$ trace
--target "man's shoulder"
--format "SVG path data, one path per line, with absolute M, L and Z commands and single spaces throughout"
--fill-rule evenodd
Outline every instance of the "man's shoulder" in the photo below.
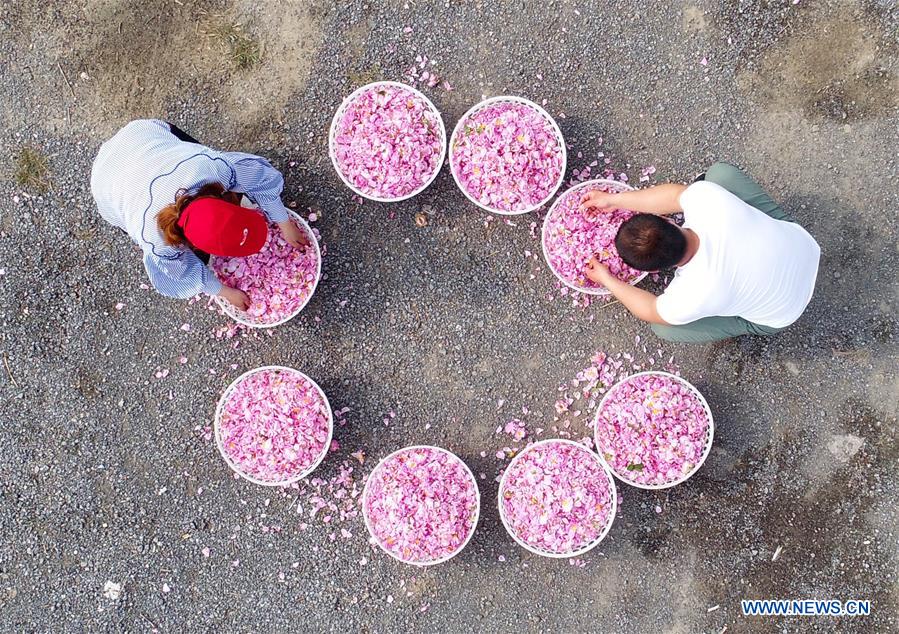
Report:
M 681 206 L 683 210 L 687 226 L 694 228 L 701 227 L 702 231 L 713 234 L 717 231 L 723 230 L 742 216 L 747 206 L 743 201 L 723 187 L 714 183 L 704 181 L 700 181 L 689 186 L 681 196 Z
M 681 203 L 683 207 L 691 205 L 705 205 L 705 203 L 714 202 L 717 204 L 728 201 L 735 200 L 739 201 L 739 199 L 722 186 L 712 182 L 703 180 L 695 182 L 688 186 L 681 195 Z

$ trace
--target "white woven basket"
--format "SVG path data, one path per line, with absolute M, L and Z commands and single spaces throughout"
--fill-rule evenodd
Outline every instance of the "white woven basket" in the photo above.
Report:
M 243 311 L 239 310 L 224 298 L 217 295 L 213 298 L 224 312 L 237 322 L 253 328 L 272 328 L 283 324 L 292 319 L 304 309 L 313 296 L 321 278 L 322 258 L 320 246 L 308 223 L 298 214 L 292 210 L 288 209 L 289 214 L 299 227 L 303 230 L 316 253 L 317 267 L 314 285 L 306 300 L 290 315 L 280 320 L 270 323 L 259 322 Z M 211 269 L 216 256 L 210 256 L 209 265 Z
M 364 522 L 369 533 L 383 551 L 398 561 L 405 564 L 423 567 L 444 563 L 464 550 L 475 532 L 479 520 L 481 497 L 475 476 L 465 462 L 455 454 L 443 448 L 431 445 L 412 445 L 394 451 L 380 461 L 368 476 L 362 495 L 362 509 Z M 428 562 L 410 562 L 402 559 L 383 546 L 372 528 L 368 515 L 368 508 L 367 501 L 370 483 L 381 466 L 397 454 L 411 449 L 428 449 L 441 452 L 459 461 L 464 467 L 470 478 L 476 494 L 476 503 L 475 515 L 468 535 L 462 544 L 453 552 L 439 559 Z
M 594 442 L 599 458 L 612 474 L 624 483 L 639 488 L 649 490 L 657 490 L 669 488 L 684 482 L 695 474 L 705 462 L 713 443 L 714 433 L 714 425 L 712 413 L 705 398 L 698 389 L 685 379 L 668 372 L 660 371 L 644 371 L 629 376 L 613 385 L 602 398 L 597 408 L 594 416 L 593 425 Z M 599 444 L 596 431 L 599 416 L 606 402 L 612 393 L 622 385 L 637 377 L 647 375 L 664 376 L 675 380 L 687 387 L 697 396 L 708 418 L 709 424 L 706 444 L 701 458 L 689 473 L 669 483 L 657 484 L 642 484 L 631 481 L 613 469 L 606 461 Z
M 532 553 L 545 557 L 556 558 L 565 558 L 576 557 L 584 554 L 595 547 L 605 538 L 614 522 L 617 511 L 617 492 L 614 480 L 607 464 L 598 457 L 595 453 L 580 443 L 567 439 L 544 439 L 526 447 L 513 458 L 505 470 L 499 484 L 497 499 L 497 504 L 501 521 L 508 534 L 521 546 Z M 506 478 L 512 467 L 526 453 L 536 447 L 552 443 L 561 443 L 573 445 L 587 452 L 596 459 L 607 479 L 611 494 L 611 506 L 608 523 L 601 533 L 591 542 L 578 550 L 568 553 L 555 553 L 539 549 L 522 540 L 512 529 L 506 517 L 503 506 L 503 492 L 506 486 Z
M 447 143 L 445 126 L 440 112 L 434 104 L 421 92 L 411 86 L 400 82 L 390 81 L 377 81 L 359 87 L 346 97 L 336 111 L 331 123 L 329 131 L 329 155 L 333 166 L 341 181 L 356 194 L 370 200 L 378 202 L 398 202 L 412 197 L 424 191 L 434 180 L 442 168 L 446 155 L 446 147 Z M 364 193 L 345 177 L 341 170 L 336 157 L 336 139 L 338 123 L 344 115 L 348 107 L 358 95 L 368 90 L 379 86 L 393 86 L 407 90 L 423 100 L 437 117 L 441 139 L 441 155 L 432 175 L 420 186 L 409 194 L 395 198 L 383 198 Z
M 262 486 L 284 486 L 300 480 L 311 474 L 323 460 L 329 451 L 333 435 L 333 413 L 329 402 L 324 392 L 318 384 L 304 373 L 290 367 L 271 365 L 258 367 L 250 370 L 237 377 L 225 390 L 219 400 L 216 409 L 214 423 L 214 436 L 216 445 L 220 454 L 234 473 L 249 481 Z M 225 451 L 222 442 L 220 427 L 220 421 L 224 407 L 232 393 L 241 382 L 250 376 L 261 371 L 272 371 L 289 372 L 298 375 L 310 383 L 317 391 L 323 400 L 328 414 L 328 436 L 320 455 L 314 463 L 304 471 L 288 479 L 278 482 L 271 482 L 259 480 L 242 472 Z
M 451 135 L 449 145 L 449 160 L 451 173 L 457 186 L 469 200 L 479 207 L 489 212 L 504 215 L 519 215 L 532 212 L 543 206 L 551 199 L 563 182 L 567 166 L 567 150 L 564 138 L 559 127 L 551 115 L 539 105 L 527 99 L 515 96 L 497 96 L 482 101 L 471 108 L 459 119 Z M 558 140 L 562 155 L 562 163 L 559 178 L 549 194 L 537 204 L 520 211 L 510 211 L 495 209 L 482 204 L 476 199 L 464 188 L 456 171 L 453 160 L 453 141 L 469 117 L 481 110 L 496 103 L 511 103 L 524 105 L 534 110 L 544 118 L 551 126 Z
M 610 294 L 609 290 L 603 287 L 599 288 L 589 288 L 581 287 L 565 279 L 552 265 L 547 248 L 547 239 L 551 217 L 554 218 L 559 207 L 561 200 L 568 195 L 598 185 L 604 185 L 618 191 L 630 191 L 635 188 L 622 182 L 606 179 L 593 179 L 573 186 L 561 194 L 552 205 L 543 222 L 541 245 L 545 261 L 555 276 L 565 285 L 572 289 L 582 293 L 599 296 L 605 296 Z M 644 279 L 650 272 L 644 272 L 629 283 L 635 285 Z

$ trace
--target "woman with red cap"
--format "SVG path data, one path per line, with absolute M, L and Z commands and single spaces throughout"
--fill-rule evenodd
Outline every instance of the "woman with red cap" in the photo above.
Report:
M 220 152 L 202 145 L 175 126 L 159 120 L 138 120 L 128 124 L 101 146 L 92 168 L 91 189 L 101 215 L 110 223 L 124 230 L 142 249 L 145 269 L 152 284 L 163 295 L 187 299 L 201 292 L 222 297 L 243 311 L 249 307 L 249 297 L 240 290 L 222 285 L 206 265 L 209 256 L 247 256 L 262 250 L 268 234 L 268 222 L 277 223 L 286 240 L 297 248 L 307 247 L 303 233 L 292 221 L 280 198 L 283 187 L 283 177 L 269 162 L 258 156 L 236 152 Z M 257 205 L 262 212 L 240 206 L 241 193 Z

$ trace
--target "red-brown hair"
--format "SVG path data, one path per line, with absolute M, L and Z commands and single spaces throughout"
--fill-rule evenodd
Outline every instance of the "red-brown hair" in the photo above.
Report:
M 182 189 L 177 192 L 175 202 L 162 208 L 157 215 L 157 224 L 167 245 L 175 246 L 189 244 L 178 222 L 185 208 L 193 201 L 205 197 L 216 197 L 235 204 L 239 204 L 239 195 L 228 191 L 219 183 L 209 183 L 204 185 L 194 195 L 189 195 L 186 189 Z

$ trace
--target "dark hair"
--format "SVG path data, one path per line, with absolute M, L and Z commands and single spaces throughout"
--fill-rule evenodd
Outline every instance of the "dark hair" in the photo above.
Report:
M 633 268 L 645 271 L 654 271 L 674 266 L 683 259 L 687 245 L 686 238 L 678 227 L 658 216 L 650 214 L 636 214 L 620 226 L 615 239 L 615 246 L 622 259 Z
M 236 204 L 240 197 L 228 191 L 220 183 L 214 182 L 203 185 L 194 195 L 188 195 L 187 190 L 183 188 L 177 192 L 175 202 L 162 208 L 157 215 L 157 224 L 167 245 L 176 246 L 189 243 L 178 223 L 181 215 L 186 207 L 195 200 L 206 197 L 214 197 L 223 199 Z

